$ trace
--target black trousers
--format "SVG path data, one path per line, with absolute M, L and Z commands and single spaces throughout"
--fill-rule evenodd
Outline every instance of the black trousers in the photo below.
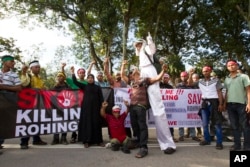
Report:
M 22 137 L 21 140 L 21 144 L 19 145 L 28 145 L 30 137 Z M 39 135 L 35 135 L 34 137 L 33 135 L 33 142 L 37 142 L 41 141 L 41 139 Z
M 138 105 L 131 105 L 129 109 L 130 113 L 130 119 L 132 127 L 133 132 L 135 133 L 138 139 L 140 147 L 147 148 L 148 138 L 148 133 L 147 118 L 147 112 L 146 108 L 143 107 Z

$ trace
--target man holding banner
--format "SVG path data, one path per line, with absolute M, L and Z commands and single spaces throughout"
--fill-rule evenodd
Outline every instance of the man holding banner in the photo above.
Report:
M 40 74 L 40 66 L 39 61 L 35 60 L 29 63 L 29 67 L 32 73 L 31 75 L 26 75 L 28 67 L 22 69 L 22 77 L 21 75 L 22 85 L 23 87 L 32 88 L 41 89 L 45 89 L 45 87 L 44 83 L 39 74 Z M 34 137 L 33 135 L 33 145 L 47 145 L 47 143 L 41 140 L 40 136 L 39 135 L 35 135 Z M 20 148 L 23 149 L 28 149 L 28 147 L 29 137 L 23 137 L 22 139 L 21 137 L 21 141 Z
M 176 88 L 179 89 L 194 89 L 195 87 L 191 85 L 189 85 L 189 80 L 192 80 L 192 74 L 187 73 L 189 72 L 184 71 L 180 73 L 181 82 L 176 85 Z M 199 141 L 201 140 L 197 137 L 196 136 L 195 129 L 194 127 L 190 127 L 186 130 L 188 130 L 190 135 L 192 139 L 192 140 Z M 179 141 L 184 141 L 184 127 L 179 127 Z
M 0 71 L 0 93 L 5 97 L 9 97 L 10 101 L 14 96 L 12 95 L 16 94 L 16 92 L 21 90 L 21 82 L 17 73 L 13 72 L 14 66 L 15 64 L 14 57 L 13 57 L 9 55 L 6 55 L 1 58 L 2 64 L 2 68 Z M 4 139 L 1 137 L 1 133 L 0 136 L 0 149 L 4 148 L 3 147 L 2 144 L 4 143 Z M 8 108 L 8 106 L 4 108 L 7 110 Z M 4 128 L 6 127 L 2 127 L 0 128 Z

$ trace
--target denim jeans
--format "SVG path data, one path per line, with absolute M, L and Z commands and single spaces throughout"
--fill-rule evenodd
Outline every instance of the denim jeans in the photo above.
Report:
M 245 104 L 235 103 L 227 103 L 227 109 L 229 116 L 229 118 L 231 125 L 233 131 L 234 143 L 235 148 L 240 149 L 241 147 L 241 137 L 242 131 L 244 136 L 243 149 L 246 150 L 250 151 L 250 125 L 247 118 L 247 114 L 245 110 L 246 106 Z
M 204 134 L 204 137 L 205 141 L 210 142 L 211 142 L 210 128 L 209 124 L 212 123 L 212 124 L 215 128 L 215 133 L 217 141 L 217 144 L 222 144 L 222 137 L 223 139 L 222 132 L 222 126 L 220 122 L 220 120 L 216 120 L 218 118 L 216 117 L 212 117 L 210 116 L 214 113 L 211 112 L 219 112 L 217 109 L 218 105 L 210 103 L 207 107 L 202 109 L 201 111 L 202 117 L 202 122 Z M 215 120 L 211 120 L 211 119 L 215 119 Z

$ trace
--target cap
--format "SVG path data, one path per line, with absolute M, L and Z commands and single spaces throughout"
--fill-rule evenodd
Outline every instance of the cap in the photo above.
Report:
M 187 75 L 189 74 L 185 71 L 183 72 L 181 72 L 180 76 L 183 77 L 189 76 Z
M 170 77 L 169 74 L 165 73 L 163 76 L 163 78 L 169 78 Z
M 142 43 L 146 41 L 143 39 L 139 39 L 135 41 L 133 45 L 134 45 L 135 48 L 138 43 Z
M 121 110 L 119 106 L 117 105 L 116 105 L 112 107 L 112 111 L 120 111 Z
M 9 55 L 5 55 L 1 57 L 1 61 L 4 62 L 10 60 L 14 60 L 14 57 Z

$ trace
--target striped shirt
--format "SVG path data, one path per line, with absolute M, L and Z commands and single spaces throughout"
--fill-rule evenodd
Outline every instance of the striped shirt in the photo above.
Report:
M 9 85 L 14 85 L 12 86 L 17 85 L 21 85 L 21 82 L 19 76 L 17 75 L 18 74 L 12 71 L 9 71 L 5 73 L 3 73 L 0 69 L 0 84 Z

